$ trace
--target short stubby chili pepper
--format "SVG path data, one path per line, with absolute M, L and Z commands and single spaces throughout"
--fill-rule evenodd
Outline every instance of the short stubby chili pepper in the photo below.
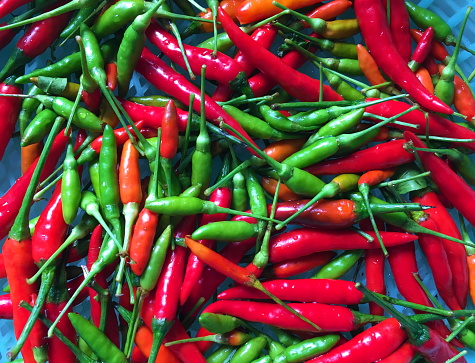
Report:
M 360 25 L 362 35 L 370 51 L 379 67 L 397 84 L 407 91 L 421 106 L 429 110 L 446 114 L 452 114 L 453 110 L 433 95 L 428 92 L 417 79 L 407 65 L 407 61 L 403 59 L 397 50 L 391 38 L 390 30 L 388 25 L 382 3 L 374 0 L 357 0 L 355 3 L 355 13 Z
M 229 315 L 249 321 L 257 322 L 288 330 L 317 331 L 313 327 L 277 304 L 245 301 L 222 300 L 213 303 L 205 308 L 199 320 L 201 325 L 211 331 L 205 324 L 206 320 L 206 313 L 221 314 Z M 350 331 L 355 329 L 362 324 L 381 321 L 386 319 L 356 312 L 342 306 L 321 304 L 317 303 L 290 303 L 288 305 L 309 319 L 321 328 L 320 332 Z
M 367 249 L 380 248 L 379 244 L 369 243 L 367 239 L 356 232 L 357 231 L 343 229 L 335 230 L 318 230 L 311 228 L 302 228 L 283 233 L 271 238 L 270 247 L 270 262 L 277 262 L 306 255 L 320 251 L 339 249 Z M 389 232 L 381 232 L 382 239 L 386 247 L 395 246 L 408 243 L 417 239 L 417 236 L 405 233 Z M 310 242 L 316 240 L 320 241 L 317 245 Z M 371 235 L 373 233 L 367 232 Z

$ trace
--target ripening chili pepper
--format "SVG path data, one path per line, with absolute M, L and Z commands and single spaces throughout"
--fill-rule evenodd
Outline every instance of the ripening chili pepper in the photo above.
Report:
M 308 17 L 313 18 L 319 18 L 325 20 L 329 20 L 335 18 L 340 15 L 344 13 L 347 9 L 351 7 L 351 2 L 346 0 L 336 0 L 328 3 L 322 4 L 317 7 L 304 15 Z M 307 29 L 309 26 L 303 19 L 291 25 L 292 28 L 299 31 L 302 27 Z
M 364 46 L 360 44 L 357 44 L 356 47 L 357 54 L 360 67 L 364 75 L 371 85 L 378 85 L 386 82 L 386 80 L 383 76 L 379 70 L 378 66 L 372 56 Z
M 190 93 L 195 95 L 193 107 L 196 111 L 200 112 L 201 99 L 199 90 L 183 76 L 173 70 L 161 60 L 153 55 L 145 47 L 137 66 L 137 71 L 142 74 L 145 78 L 155 86 L 160 89 L 181 101 L 186 105 L 189 105 L 190 99 Z M 233 126 L 237 130 L 241 132 L 248 140 L 252 140 L 242 129 L 238 123 L 222 110 L 211 98 L 205 97 L 204 101 L 205 103 L 206 118 L 212 122 L 217 124 L 222 121 Z
M 253 63 L 258 69 L 266 75 L 275 79 L 282 87 L 286 91 L 293 96 L 303 101 L 318 100 L 320 89 L 319 81 L 311 78 L 295 70 L 272 54 L 240 30 L 227 15 L 224 11 L 219 10 L 219 19 L 227 33 L 233 42 Z M 327 86 L 323 86 L 323 100 L 341 100 L 341 97 Z M 266 59 L 265 66 L 261 60 Z
M 278 192 L 278 196 L 281 201 L 293 201 L 301 199 L 301 196 L 291 191 L 288 187 L 283 184 L 281 184 Z M 269 177 L 262 177 L 261 182 L 262 186 L 266 192 L 270 194 L 270 195 L 274 195 L 276 191 L 277 184 L 277 180 Z
M 106 335 L 86 319 L 80 315 L 75 313 L 69 313 L 68 317 L 77 333 L 90 347 L 96 356 L 104 362 L 114 363 L 125 362 L 127 361 L 125 355 L 105 336 Z
M 380 244 L 369 243 L 366 238 L 357 233 L 356 231 L 344 229 L 332 230 L 318 230 L 311 228 L 302 228 L 280 234 L 271 238 L 270 257 L 270 261 L 274 263 L 310 254 L 321 251 L 325 251 L 337 249 L 378 249 Z M 384 244 L 388 247 L 402 244 L 406 244 L 418 238 L 413 235 L 405 233 L 389 232 L 381 232 L 382 237 Z M 313 244 L 308 241 L 320 240 L 319 244 Z M 372 235 L 371 231 L 366 233 Z
M 333 279 L 301 279 L 291 280 L 279 279 L 277 280 L 271 280 L 263 282 L 263 286 L 269 291 L 281 299 L 285 300 L 310 303 L 315 302 L 326 304 L 357 305 L 363 301 L 363 294 L 355 288 L 354 283 L 348 281 Z M 226 300 L 235 299 L 269 299 L 267 295 L 246 286 L 237 286 L 224 291 L 218 295 L 218 299 Z
M 21 150 L 21 163 L 22 175 L 26 172 L 33 163 L 39 156 L 41 153 L 43 145 L 41 142 L 30 145 L 22 147 Z
M 45 76 L 56 77 L 66 77 L 73 73 L 81 71 L 81 55 L 79 51 L 63 58 L 57 62 L 42 68 L 36 69 L 27 74 L 17 77 L 16 82 L 21 84 L 30 82 L 31 77 Z M 118 38 L 113 38 L 104 42 L 101 46 L 101 52 L 104 58 L 108 60 L 116 50 L 118 46 Z
M 332 251 L 323 251 L 304 256 L 294 259 L 290 259 L 282 261 L 266 267 L 262 273 L 261 277 L 270 279 L 281 278 L 281 279 L 294 276 L 311 270 L 327 263 L 336 256 L 336 253 Z
M 316 331 L 314 328 L 277 304 L 258 302 L 226 300 L 220 300 L 209 305 L 204 309 L 199 320 L 201 325 L 205 327 L 206 313 L 225 314 L 249 321 L 262 323 L 289 330 Z M 368 315 L 356 312 L 342 306 L 321 304 L 317 303 L 292 303 L 288 305 L 307 317 L 322 329 L 318 332 L 346 331 L 350 331 L 355 329 L 362 324 L 373 322 L 381 321 L 385 318 Z
M 241 3 L 236 12 L 236 16 L 241 24 L 245 24 L 264 19 L 276 14 L 282 11 L 273 4 L 272 0 L 246 0 Z M 300 1 L 281 1 L 280 3 L 292 9 L 297 9 L 317 4 L 321 0 L 302 0 Z
M 359 21 L 362 35 L 368 48 L 381 70 L 395 83 L 404 89 L 423 107 L 429 110 L 446 114 L 452 114 L 453 110 L 425 89 L 417 79 L 407 65 L 407 61 L 402 58 L 392 40 L 390 30 L 386 18 L 382 3 L 374 0 L 358 0 L 354 3 L 356 16 Z
M 39 21 L 31 25 L 18 41 L 13 52 L 0 72 L 0 79 L 4 79 L 10 75 L 19 67 L 27 63 L 45 51 L 58 37 L 61 32 L 67 24 L 72 13 L 65 13 L 54 17 Z M 57 7 L 62 5 L 67 1 L 61 1 L 53 7 Z
M 0 97 L 0 106 L 3 111 L 0 121 L 0 124 L 2 128 L 2 132 L 0 138 L 0 160 L 3 156 L 6 148 L 15 129 L 17 119 L 21 109 L 22 102 L 20 98 L 12 97 Z M 14 77 L 10 77 L 0 84 L 0 94 L 17 94 L 22 93 L 22 89 L 14 84 Z
M 401 327 L 401 324 L 394 318 L 389 318 L 366 330 L 356 336 L 347 342 L 318 357 L 312 359 L 306 362 L 317 363 L 329 363 L 333 362 L 350 363 L 371 363 L 383 358 L 390 354 L 395 350 L 407 339 L 407 335 Z
M 416 76 L 419 80 L 430 93 L 434 93 L 434 87 L 431 75 L 425 67 L 419 67 L 415 73 Z
M 135 341 L 136 345 L 144 355 L 148 358 L 150 354 L 151 349 L 153 340 L 153 334 L 145 325 L 141 325 L 138 329 L 135 337 Z M 181 363 L 171 352 L 168 348 L 163 345 L 160 348 L 157 358 L 155 362 L 158 363 L 163 362 L 163 363 L 167 362 L 174 363 Z

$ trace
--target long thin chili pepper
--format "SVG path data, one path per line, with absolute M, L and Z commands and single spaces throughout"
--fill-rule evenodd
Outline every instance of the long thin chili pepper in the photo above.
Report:
M 278 8 L 272 4 L 272 0 L 246 0 L 241 3 L 236 12 L 236 16 L 241 24 L 245 24 L 264 19 L 280 12 Z M 320 0 L 311 0 L 289 1 L 284 0 L 279 2 L 288 7 L 293 9 L 297 9 L 316 4 L 320 2 Z M 222 26 L 226 29 L 224 25 Z
M 354 2 L 356 16 L 359 21 L 363 38 L 376 62 L 379 66 L 393 81 L 404 89 L 423 107 L 429 110 L 442 113 L 449 114 L 453 113 L 453 110 L 425 89 L 417 79 L 407 65 L 407 61 L 403 59 L 397 50 L 391 38 L 390 32 L 383 7 L 380 1 L 368 0 L 358 0 Z
M 2 115 L 0 122 L 3 129 L 0 139 L 0 159 L 3 158 L 4 153 L 8 143 L 15 129 L 16 122 L 20 112 L 22 103 L 20 98 L 0 98 L 0 107 L 5 111 Z M 0 84 L 0 94 L 17 94 L 22 92 L 21 88 L 15 85 L 13 81 L 15 77 L 10 77 Z

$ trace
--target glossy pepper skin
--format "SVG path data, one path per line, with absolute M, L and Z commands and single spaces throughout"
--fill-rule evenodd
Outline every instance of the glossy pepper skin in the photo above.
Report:
M 0 118 L 0 124 L 2 131 L 0 134 L 0 160 L 2 159 L 9 141 L 15 129 L 16 124 L 21 108 L 22 102 L 21 98 L 11 97 L 0 97 L 0 108 L 2 111 Z M 21 94 L 23 90 L 13 82 L 13 76 L 0 84 L 0 94 Z

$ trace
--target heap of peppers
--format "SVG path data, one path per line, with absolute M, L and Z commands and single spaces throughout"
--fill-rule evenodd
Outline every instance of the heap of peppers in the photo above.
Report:
M 10 56 L 0 61 L 0 159 L 20 155 L 21 167 L 10 172 L 19 177 L 0 198 L 0 238 L 6 238 L 0 256 L 0 278 L 4 280 L 4 294 L 0 295 L 0 319 L 12 319 L 16 341 L 5 358 L 27 362 L 167 362 L 311 363 L 467 362 L 467 350 L 475 350 L 475 243 L 469 238 L 475 223 L 475 166 L 470 155 L 475 151 L 475 99 L 467 60 L 475 51 L 466 47 L 463 33 L 472 8 L 468 6 L 461 27 L 456 32 L 436 13 L 405 0 L 208 0 L 204 1 L 124 0 L 4 0 L 0 2 L 0 51 Z M 420 270 L 422 255 L 430 268 Z M 404 315 L 393 306 L 409 308 Z M 399 294 L 388 290 L 395 283 Z

